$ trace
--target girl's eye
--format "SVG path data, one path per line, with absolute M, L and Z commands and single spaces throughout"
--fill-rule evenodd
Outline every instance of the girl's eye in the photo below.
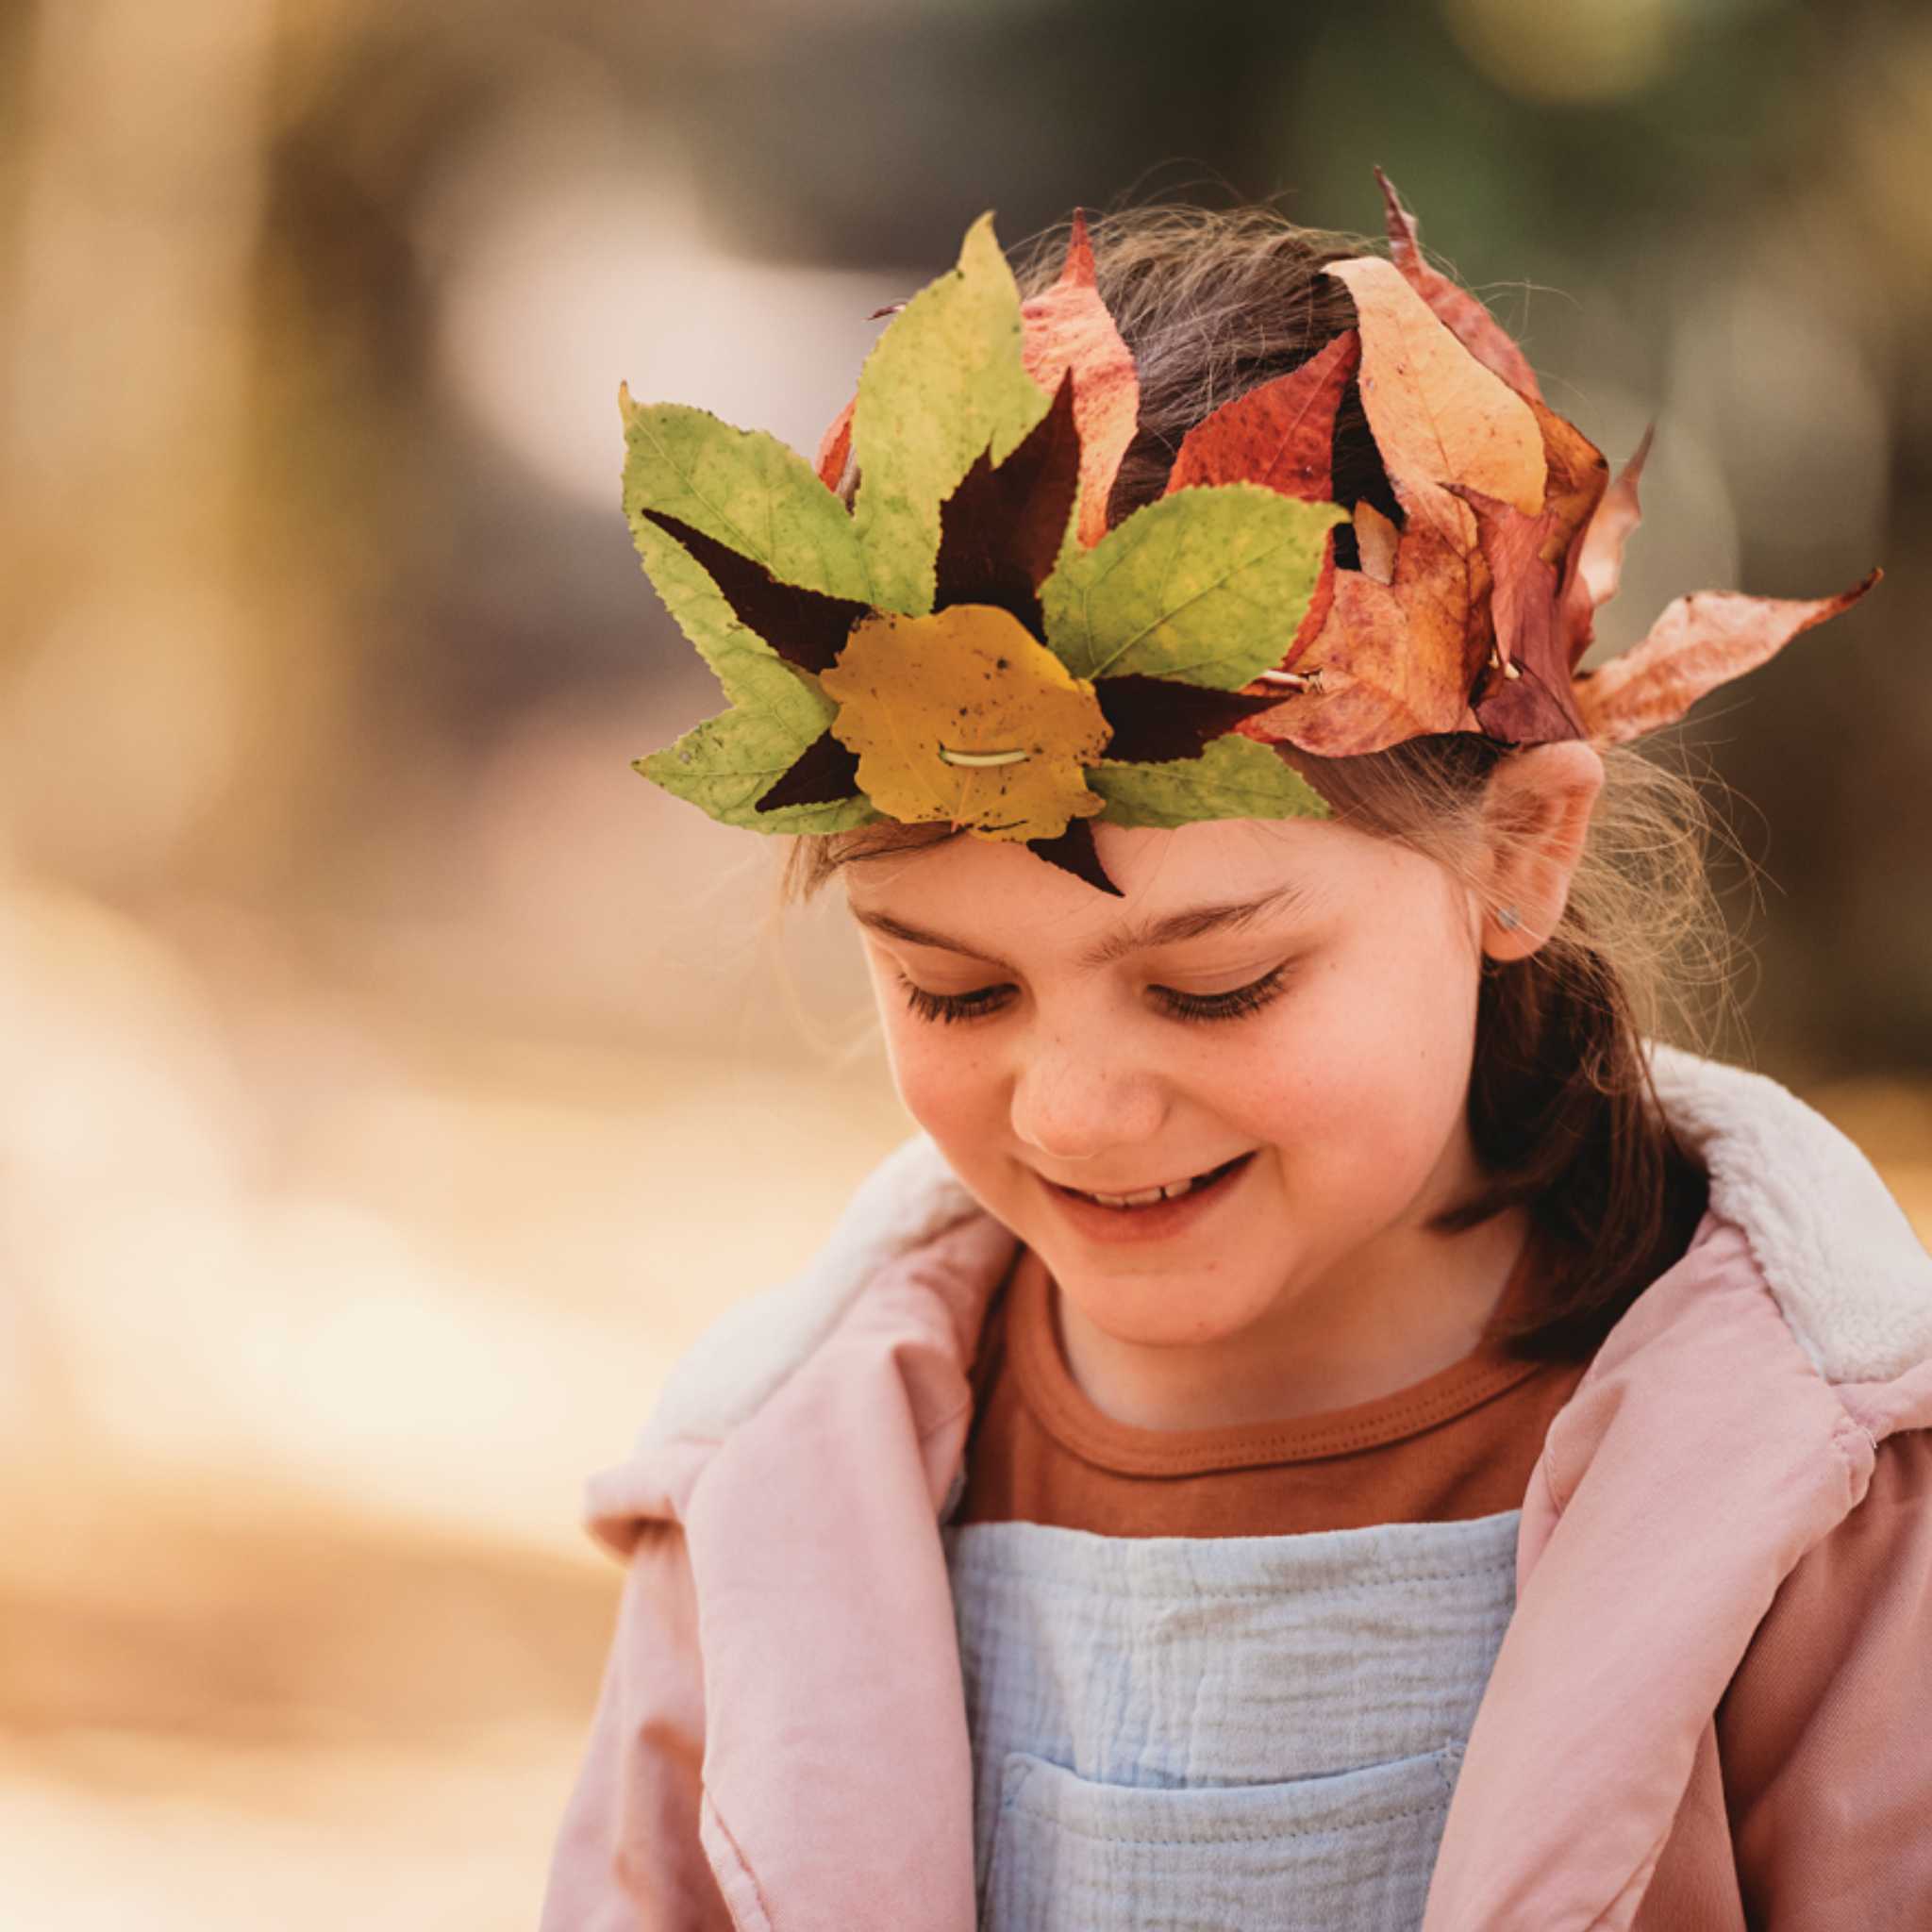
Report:
M 1242 1017 L 1262 1008 L 1280 993 L 1288 968 L 1286 963 L 1276 966 L 1250 984 L 1212 995 L 1199 995 L 1166 988 L 1154 989 L 1174 1017 L 1191 1020 L 1220 1020 Z
M 1189 1021 L 1209 1021 L 1241 1018 L 1269 1004 L 1281 991 L 1288 968 L 1284 962 L 1245 986 L 1214 994 L 1195 994 L 1162 987 L 1150 988 L 1172 1017 Z M 900 973 L 898 979 L 910 1010 L 924 1020 L 947 1024 L 987 1016 L 1004 1007 L 1013 988 L 1001 984 L 957 995 L 935 993 L 918 986 Z
M 958 995 L 935 993 L 920 987 L 901 974 L 897 976 L 909 1008 L 924 1021 L 948 1023 L 978 1017 L 996 1010 L 1005 1004 L 1010 987 L 998 985 Z

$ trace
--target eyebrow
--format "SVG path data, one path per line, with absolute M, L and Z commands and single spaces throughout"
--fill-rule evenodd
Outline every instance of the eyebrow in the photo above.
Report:
M 1268 912 L 1304 905 L 1315 896 L 1307 887 L 1291 883 L 1255 899 L 1190 908 L 1104 937 L 1081 955 L 1080 965 L 1092 969 L 1110 964 L 1130 954 L 1224 931 L 1240 929 Z M 1010 972 L 1014 969 L 987 950 L 876 911 L 853 908 L 853 915 L 859 924 L 905 942 L 961 954 Z

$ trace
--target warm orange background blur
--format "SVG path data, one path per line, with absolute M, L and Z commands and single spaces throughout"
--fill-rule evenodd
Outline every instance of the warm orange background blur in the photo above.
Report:
M 628 765 L 717 705 L 639 575 L 618 508 L 618 381 L 813 445 L 877 329 L 866 314 L 929 278 L 985 206 L 1010 242 L 1080 201 L 1289 188 L 1304 220 L 1373 229 L 1372 160 L 1387 165 L 1443 253 L 1524 337 L 1555 399 L 1620 461 L 1653 414 L 1661 429 L 1610 646 L 1630 642 L 1671 594 L 1704 586 L 1822 595 L 1886 563 L 1878 593 L 1699 712 L 1673 750 L 1751 801 L 1731 815 L 1769 890 L 1730 889 L 1749 945 L 1748 1033 L 1727 1041 L 1846 1122 L 1932 1229 L 1932 894 L 1926 888 L 1932 471 L 1931 22 L 1907 8 L 1770 0 L 1374 0 L 1322 11 L 1243 1 L 743 1 L 731 8 L 223 0 L 19 0 L 0 10 L 0 457 L 8 505 L 0 694 L 0 1916 L 36 1931 L 525 1927 L 588 1721 L 618 1578 L 575 1524 L 581 1477 L 622 1454 L 670 1361 L 721 1304 L 791 1269 L 904 1124 L 867 1027 L 856 951 L 832 907 L 771 927 L 771 854 L 645 785 Z

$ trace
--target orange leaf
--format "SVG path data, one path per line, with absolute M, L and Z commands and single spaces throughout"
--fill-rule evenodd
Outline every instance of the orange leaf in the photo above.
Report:
M 1083 211 L 1076 210 L 1061 275 L 1050 290 L 1023 303 L 1023 357 L 1028 373 L 1051 394 L 1064 373 L 1073 370 L 1075 417 L 1082 451 L 1079 538 L 1090 548 L 1105 535 L 1108 500 L 1122 460 L 1138 426 L 1139 389 L 1133 358 L 1097 291 L 1093 258 Z
M 1541 431 L 1529 404 L 1461 345 L 1390 261 L 1360 256 L 1331 264 L 1324 272 L 1343 281 L 1354 300 L 1363 342 L 1358 391 L 1388 475 L 1410 520 L 1426 520 L 1454 548 L 1472 550 L 1477 538 L 1473 514 L 1443 487 L 1461 482 L 1533 515 L 1541 511 L 1547 473 Z
M 1403 532 L 1396 550 L 1393 581 L 1385 586 L 1358 570 L 1333 572 L 1333 606 L 1320 632 L 1301 658 L 1302 675 L 1319 675 L 1312 687 L 1234 728 L 1263 741 L 1289 741 L 1314 754 L 1346 756 L 1378 750 L 1415 736 L 1457 729 L 1466 714 L 1469 691 L 1487 651 L 1484 640 L 1471 637 L 1470 614 L 1487 586 L 1487 571 L 1479 552 L 1467 551 L 1418 517 Z
M 1387 229 L 1393 263 L 1420 296 L 1474 357 L 1527 399 L 1541 400 L 1537 377 L 1517 344 L 1497 323 L 1478 298 L 1427 264 L 1421 253 L 1417 222 L 1403 207 L 1396 191 L 1378 166 L 1374 170 L 1384 198 Z
M 1879 580 L 1883 573 L 1875 568 L 1863 581 L 1835 597 L 1814 600 L 1772 599 L 1737 593 L 1704 591 L 1678 598 L 1667 608 L 1644 640 L 1613 661 L 1577 678 L 1573 686 L 1583 722 L 1591 737 L 1613 742 L 1634 739 L 1678 719 L 1706 692 L 1765 662 L 1795 635 L 1845 610 Z
M 1593 612 L 1613 595 L 1620 582 L 1623 555 L 1628 537 L 1641 520 L 1638 483 L 1652 441 L 1653 426 L 1647 427 L 1636 450 L 1597 505 L 1572 556 L 1559 594 L 1560 626 L 1573 670 L 1580 660 L 1593 638 Z
M 1341 397 L 1359 360 L 1360 341 L 1356 330 L 1343 331 L 1296 369 L 1256 387 L 1218 408 L 1186 434 L 1163 493 L 1187 487 L 1249 481 L 1305 501 L 1325 501 L 1330 494 L 1334 418 Z

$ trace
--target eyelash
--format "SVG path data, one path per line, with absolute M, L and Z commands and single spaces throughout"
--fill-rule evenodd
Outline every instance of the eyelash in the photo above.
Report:
M 1198 995 L 1163 988 L 1155 989 L 1162 997 L 1171 1017 L 1189 1022 L 1224 1021 L 1246 1017 L 1271 1003 L 1282 991 L 1289 967 L 1286 961 L 1247 985 L 1214 995 Z M 987 1017 L 1008 1004 L 1004 996 L 1010 989 L 996 986 L 962 995 L 937 994 L 916 985 L 902 973 L 897 975 L 909 1009 L 924 1021 L 947 1024 Z

